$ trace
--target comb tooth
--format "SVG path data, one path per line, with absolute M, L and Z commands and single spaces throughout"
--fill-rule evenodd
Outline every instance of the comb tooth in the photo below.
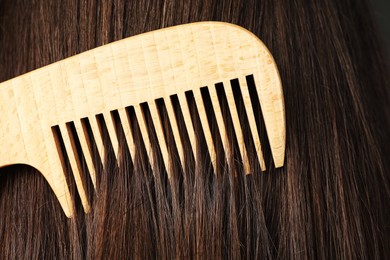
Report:
M 231 150 L 228 143 L 228 137 L 226 129 L 223 118 L 222 117 L 222 113 L 217 95 L 215 86 L 213 86 L 209 88 L 208 87 L 211 100 L 217 123 L 217 125 L 221 135 L 222 144 L 226 155 L 226 161 L 229 168 L 231 167 L 230 162 L 231 158 L 232 160 L 231 154 Z
M 231 82 L 227 81 L 223 82 L 223 83 L 227 101 L 228 103 L 229 110 L 232 117 L 234 131 L 237 137 L 237 140 L 242 159 L 244 173 L 248 174 L 250 171 L 248 155 L 245 148 L 245 143 L 244 138 L 241 127 L 236 105 L 235 103 L 233 94 L 232 89 Z
M 98 151 L 103 167 L 105 166 L 105 151 L 100 132 L 99 127 L 96 116 L 90 116 L 89 119 L 90 125 L 94 139 L 96 143 L 96 147 Z M 91 176 L 92 178 L 96 180 L 96 176 Z
M 266 132 L 275 168 L 283 167 L 285 154 L 285 123 L 283 93 L 280 80 L 277 71 L 271 72 L 277 74 L 273 76 L 269 76 L 268 72 L 265 72 L 248 76 L 247 81 L 250 88 L 251 95 L 257 96 Z M 261 86 L 259 89 L 256 85 Z M 274 70 L 276 69 L 272 66 Z
M 96 178 L 95 180 L 96 173 L 96 169 L 93 163 L 91 151 L 90 150 L 86 140 L 84 131 L 80 121 L 76 120 L 74 123 L 76 131 L 79 137 L 80 144 L 90 175 L 93 184 L 96 190 Z
M 128 116 L 125 108 L 119 108 L 118 111 L 121 123 L 122 123 L 123 130 L 125 135 L 125 137 L 129 150 L 131 156 L 134 161 L 135 155 L 135 149 L 134 138 L 132 132 L 130 128 L 130 124 Z
M 208 121 L 205 107 L 204 106 L 203 99 L 201 95 L 200 89 L 196 88 L 193 91 L 194 95 L 194 99 L 198 110 L 199 116 L 204 133 L 206 141 L 207 146 L 210 154 L 210 157 L 214 171 L 215 173 L 217 168 L 216 165 L 216 154 L 213 140 L 210 127 L 208 123 Z
M 261 169 L 265 172 L 266 168 L 262 151 L 261 144 L 259 137 L 259 134 L 254 115 L 252 104 L 246 79 L 239 78 L 239 83 L 246 114 L 247 114 L 250 128 L 252 135 L 254 143 Z
M 179 108 L 180 107 L 183 114 L 184 122 L 186 126 L 187 131 L 189 138 L 190 143 L 194 158 L 196 158 L 196 149 L 197 149 L 195 136 L 194 129 L 191 118 L 191 116 L 187 100 L 184 93 L 178 93 L 177 97 L 178 97 Z
M 59 200 L 65 211 L 65 213 L 68 217 L 72 216 L 74 211 L 73 202 L 70 195 L 68 183 L 66 179 L 67 167 L 68 167 L 67 162 L 69 162 L 69 159 L 65 151 L 63 139 L 58 125 L 51 127 L 52 136 L 54 141 L 55 149 L 48 153 L 49 158 L 48 159 L 52 162 L 59 162 L 58 166 L 62 166 L 61 170 L 57 167 L 51 167 L 49 171 L 54 172 L 60 173 L 62 168 L 62 174 L 59 175 L 61 179 L 61 183 L 59 186 L 62 190 L 56 194 Z M 56 190 L 52 189 L 56 192 Z
M 78 154 L 74 141 L 71 141 L 70 138 L 71 132 L 69 128 L 65 125 L 60 125 L 59 127 L 62 134 L 63 140 L 68 156 L 70 163 L 70 164 L 75 181 L 78 192 L 79 193 L 82 204 L 86 213 L 90 211 L 90 207 L 88 202 L 87 200 L 87 196 L 85 191 L 83 185 L 80 172 L 81 171 L 80 162 L 78 158 Z
M 155 102 L 151 102 L 147 104 L 149 104 L 149 108 L 153 123 L 156 131 L 157 139 L 162 155 L 165 166 L 167 171 L 168 177 L 170 177 L 170 163 L 167 146 L 162 127 L 162 121 L 159 115 L 157 109 L 156 104 Z
M 168 116 L 168 119 L 171 124 L 172 128 L 173 136 L 174 137 L 179 156 L 179 158 L 182 166 L 183 168 L 185 164 L 184 157 L 184 153 L 182 141 L 180 137 L 180 135 L 178 131 L 179 128 L 174 111 L 171 101 L 172 100 L 167 100 L 167 102 L 165 103 Z
M 149 133 L 148 133 L 146 124 L 140 105 L 135 105 L 134 108 L 134 112 L 138 121 L 141 133 L 145 147 L 150 163 L 154 173 L 156 173 L 157 172 L 155 168 L 156 166 L 155 159 L 152 150 L 151 141 L 150 143 Z
M 103 114 L 104 120 L 106 124 L 107 129 L 109 136 L 110 141 L 112 145 L 112 146 L 116 159 L 118 159 L 119 145 L 118 141 L 118 137 L 117 137 L 114 124 L 115 124 L 114 120 L 110 113 L 111 112 L 104 112 Z

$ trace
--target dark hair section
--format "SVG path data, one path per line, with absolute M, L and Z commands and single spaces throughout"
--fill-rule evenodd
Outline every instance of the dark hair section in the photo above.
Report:
M 75 217 L 67 219 L 45 179 L 36 171 L 24 165 L 0 169 L 0 258 L 121 259 L 130 258 L 253 259 L 383 259 L 390 254 L 389 172 L 390 168 L 390 103 L 388 69 L 367 1 L 343 0 L 287 1 L 263 0 L 123 1 L 71 0 L 61 1 L 47 0 L 0 0 L 0 82 L 59 60 L 113 41 L 160 28 L 196 21 L 213 20 L 235 23 L 252 31 L 267 45 L 276 60 L 283 83 L 287 124 L 287 148 L 284 168 L 274 169 L 263 124 L 258 120 L 267 169 L 260 172 L 249 137 L 247 141 L 253 152 L 248 152 L 253 172 L 247 176 L 243 171 L 238 149 L 229 158 L 224 154 L 213 114 L 209 113 L 218 156 L 218 168 L 212 171 L 193 97 L 188 95 L 199 150 L 193 156 L 190 145 L 185 146 L 185 165 L 181 165 L 178 159 L 172 158 L 169 178 L 163 164 L 153 127 L 149 127 L 153 147 L 154 164 L 150 164 L 139 128 L 137 117 L 131 107 L 127 109 L 136 141 L 137 152 L 132 159 L 121 131 L 120 153 L 117 162 L 107 136 L 104 143 L 107 153 L 97 174 L 97 189 L 93 188 L 88 174 L 83 177 L 92 207 L 91 213 L 84 214 L 71 174 L 66 176 L 75 204 Z M 177 154 L 171 127 L 166 117 L 164 101 L 157 102 L 165 126 L 167 143 L 171 154 Z M 230 118 L 222 90 L 219 90 L 223 116 L 229 124 Z M 172 98 L 180 126 L 185 126 L 178 103 Z M 142 108 L 148 127 L 154 123 L 145 104 Z M 238 146 L 233 130 L 227 131 L 233 146 Z M 104 135 L 104 119 L 99 117 Z M 186 131 L 181 131 L 182 138 L 188 138 Z M 241 101 L 236 86 L 237 102 Z M 207 104 L 207 90 L 203 92 Z M 112 113 L 119 126 L 118 117 Z

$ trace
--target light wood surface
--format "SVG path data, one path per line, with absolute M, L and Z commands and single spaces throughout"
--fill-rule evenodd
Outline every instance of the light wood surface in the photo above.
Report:
M 101 159 L 104 163 L 105 153 L 96 114 L 103 114 L 116 157 L 118 152 L 118 141 L 110 111 L 118 110 L 131 156 L 135 155 L 136 149 L 130 128 L 128 114 L 124 107 L 133 106 L 142 131 L 142 137 L 152 161 L 153 159 L 147 127 L 139 104 L 144 102 L 148 103 L 166 169 L 169 174 L 171 165 L 165 139 L 154 101 L 159 98 L 164 98 L 168 115 L 179 154 L 179 160 L 184 164 L 184 153 L 173 108 L 170 103 L 170 95 L 177 95 L 182 110 L 193 153 L 197 151 L 194 132 L 185 95 L 185 91 L 193 91 L 197 107 L 214 169 L 216 165 L 215 149 L 200 91 L 201 87 L 208 86 L 225 152 L 231 153 L 214 85 L 223 82 L 234 126 L 245 171 L 250 171 L 241 128 L 230 83 L 231 79 L 239 79 L 242 95 L 250 125 L 250 131 L 257 150 L 261 166 L 264 171 L 265 166 L 259 137 L 245 78 L 249 75 L 253 75 L 261 106 L 275 166 L 280 167 L 284 165 L 285 143 L 285 118 L 282 88 L 276 64 L 268 50 L 260 40 L 247 30 L 231 24 L 216 22 L 201 22 L 163 29 L 136 36 L 97 48 L 31 72 L 0 84 L 0 110 L 1 114 L 0 135 L 1 148 L 0 153 L 0 167 L 16 164 L 26 164 L 34 167 L 42 173 L 57 196 L 66 215 L 70 217 L 74 213 L 58 150 L 52 131 L 52 127 L 59 126 L 74 177 L 85 211 L 90 208 L 81 179 L 82 164 L 77 156 L 76 147 L 69 130 L 68 122 L 73 122 L 93 184 L 96 185 L 93 161 L 86 130 L 80 122 L 81 118 L 88 118 Z

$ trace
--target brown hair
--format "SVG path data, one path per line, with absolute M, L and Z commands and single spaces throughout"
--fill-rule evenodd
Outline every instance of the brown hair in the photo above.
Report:
M 106 143 L 107 152 L 106 164 L 98 174 L 98 188 L 94 190 L 87 175 L 84 181 L 93 205 L 91 213 L 84 214 L 70 173 L 67 178 L 75 201 L 77 214 L 72 220 L 65 217 L 54 195 L 41 175 L 27 167 L 14 167 L 3 169 L 0 178 L 0 254 L 1 258 L 216 258 L 286 258 L 297 259 L 368 258 L 381 259 L 390 254 L 389 221 L 389 187 L 390 151 L 389 82 L 386 77 L 388 71 L 366 1 L 343 0 L 315 1 L 294 0 L 290 1 L 261 0 L 125 1 L 68 0 L 63 1 L 0 0 L 0 82 L 34 69 L 115 40 L 168 26 L 202 20 L 218 20 L 238 24 L 257 34 L 270 49 L 279 67 L 284 89 L 287 125 L 287 145 L 285 165 L 282 169 L 274 169 L 269 151 L 265 148 L 267 171 L 263 173 L 258 170 L 247 176 L 241 172 L 239 160 L 230 170 L 222 162 L 216 176 L 209 169 L 210 162 L 202 149 L 196 156 L 186 155 L 188 165 L 174 167 L 173 181 L 168 181 L 164 170 L 153 172 L 145 154 L 141 138 L 137 138 L 138 155 L 131 161 L 125 146 L 121 147 L 121 160 L 116 164 L 110 145 Z M 202 163 L 193 171 L 194 160 Z M 263 130 L 261 140 L 267 140 Z M 141 136 L 136 126 L 135 135 Z M 172 137 L 168 137 L 173 150 Z

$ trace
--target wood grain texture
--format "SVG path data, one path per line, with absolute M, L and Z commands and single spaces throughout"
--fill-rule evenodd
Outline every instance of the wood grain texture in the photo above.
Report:
M 0 84 L 0 109 L 1 113 L 0 140 L 2 147 L 0 154 L 0 167 L 15 164 L 25 164 L 33 166 L 43 174 L 57 196 L 66 215 L 71 217 L 73 213 L 69 191 L 52 131 L 52 126 L 58 126 L 61 131 L 84 208 L 87 212 L 89 207 L 80 178 L 80 163 L 71 154 L 75 147 L 70 139 L 66 123 L 75 122 L 76 131 L 82 139 L 84 130 L 79 121 L 83 118 L 90 119 L 92 129 L 102 160 L 105 156 L 96 115 L 103 114 L 116 156 L 118 147 L 114 124 L 109 117 L 110 111 L 119 110 L 122 122 L 129 123 L 125 107 L 134 106 L 137 116 L 141 123 L 143 139 L 146 143 L 150 142 L 142 117 L 139 104 L 147 102 L 151 105 L 152 117 L 158 136 L 158 142 L 162 148 L 165 165 L 169 173 L 169 155 L 165 146 L 160 124 L 155 108 L 155 100 L 163 97 L 166 103 L 172 95 L 177 95 L 183 112 L 193 151 L 197 150 L 192 124 L 188 118 L 188 108 L 183 94 L 191 89 L 198 97 L 201 87 L 223 82 L 226 88 L 231 79 L 239 79 L 242 83 L 247 75 L 253 75 L 258 93 L 275 166 L 280 167 L 284 165 L 285 143 L 285 118 L 282 88 L 276 64 L 268 50 L 260 40 L 247 30 L 231 24 L 216 22 L 201 22 L 163 29 L 132 37 L 97 48 L 31 72 Z M 259 151 L 261 165 L 264 170 L 265 166 L 261 153 L 260 143 L 253 117 L 248 91 L 244 89 L 242 93 L 256 147 Z M 91 151 L 87 150 L 88 142 L 83 138 L 80 142 L 91 177 L 95 186 L 94 168 L 92 164 Z M 125 126 L 126 139 L 132 156 L 136 153 L 130 128 Z M 215 159 L 215 149 L 206 125 L 204 128 L 213 163 Z M 233 113 L 234 128 L 240 140 L 244 137 L 239 127 L 238 115 Z M 202 123 L 207 125 L 206 115 L 202 108 L 201 100 L 196 99 Z M 221 134 L 225 132 L 223 119 L 218 113 L 217 121 Z M 248 170 L 245 148 L 240 145 L 240 151 L 243 156 L 244 169 Z M 233 94 L 230 89 L 226 92 L 229 106 L 234 106 Z M 171 122 L 177 127 L 172 108 L 168 105 L 167 109 Z M 176 140 L 180 159 L 183 163 L 184 158 L 180 140 Z M 213 107 L 218 112 L 215 90 L 211 90 Z M 228 143 L 223 135 L 224 150 L 229 150 Z M 174 132 L 175 139 L 179 139 L 179 133 Z

